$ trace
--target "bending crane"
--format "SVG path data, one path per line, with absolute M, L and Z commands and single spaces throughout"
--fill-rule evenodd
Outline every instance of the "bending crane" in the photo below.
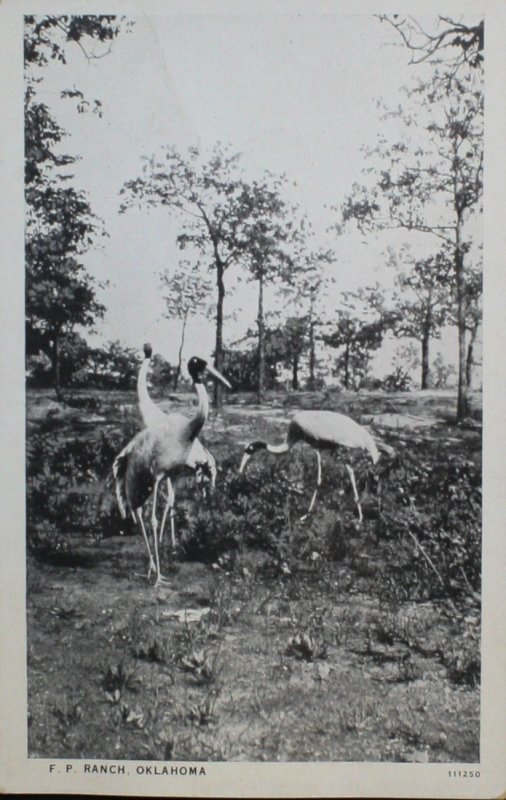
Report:
M 323 410 L 309 410 L 300 412 L 293 417 L 289 424 L 285 441 L 279 445 L 274 445 L 261 441 L 253 441 L 245 447 L 239 471 L 242 472 L 252 455 L 260 450 L 264 450 L 276 454 L 281 454 L 290 451 L 297 442 L 304 442 L 312 446 L 316 450 L 317 460 L 317 484 L 307 513 L 311 513 L 316 497 L 318 488 L 321 484 L 321 450 L 328 450 L 335 451 L 341 447 L 348 448 L 360 448 L 368 451 L 375 465 L 380 456 L 377 445 L 368 431 L 352 419 L 346 416 L 335 412 Z M 364 519 L 357 490 L 354 472 L 350 464 L 346 463 L 346 468 L 350 477 L 360 522 Z M 381 445 L 388 451 L 387 445 Z

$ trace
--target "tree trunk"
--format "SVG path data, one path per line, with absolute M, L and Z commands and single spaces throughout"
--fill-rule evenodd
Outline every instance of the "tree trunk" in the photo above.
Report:
M 222 373 L 223 367 L 223 309 L 225 293 L 224 280 L 224 268 L 221 260 L 216 259 L 216 271 L 218 295 L 217 299 L 216 322 L 215 367 Z M 214 387 L 214 401 L 215 407 L 219 409 L 223 406 L 223 385 L 217 380 Z
M 456 245 L 454 254 L 456 283 L 457 305 L 458 345 L 458 386 L 457 409 L 457 421 L 460 421 L 468 415 L 469 411 L 467 392 L 466 369 L 466 305 L 465 286 L 464 263 L 464 256 L 461 245 L 461 221 L 459 220 L 456 229 Z
M 264 398 L 265 370 L 265 331 L 263 309 L 263 275 L 260 271 L 259 278 L 258 313 L 257 319 L 258 329 L 258 387 L 257 398 L 259 404 L 263 402 Z
M 478 328 L 474 327 L 471 331 L 471 334 L 467 349 L 466 366 L 466 382 L 467 388 L 472 388 L 472 381 L 473 377 L 472 373 L 474 365 L 474 346 L 476 341 Z
M 348 341 L 345 346 L 344 361 L 345 372 L 344 381 L 344 386 L 347 391 L 349 387 L 349 372 L 350 350 L 350 346 Z
M 292 390 L 298 390 L 299 386 L 298 379 L 298 356 L 294 354 L 292 365 Z
M 174 390 L 177 390 L 178 382 L 180 375 L 181 371 L 182 359 L 182 353 L 184 344 L 185 332 L 188 314 L 188 309 L 184 315 L 181 336 L 181 340 L 178 355 L 178 361 L 174 380 L 173 387 Z
M 424 390 L 429 388 L 430 369 L 429 366 L 429 349 L 430 335 L 427 330 L 425 330 L 422 337 L 421 344 L 421 389 Z
M 57 399 L 62 399 L 61 390 L 60 367 L 60 358 L 59 354 L 60 334 L 58 330 L 53 333 L 52 363 L 54 386 Z
M 314 322 L 313 318 L 311 313 L 309 324 L 309 373 L 308 388 L 310 391 L 314 391 L 315 383 L 315 351 Z
M 428 389 L 430 385 L 430 370 L 429 353 L 430 337 L 433 325 L 432 316 L 432 291 L 430 288 L 427 300 L 426 312 L 422 323 L 421 356 L 421 390 Z

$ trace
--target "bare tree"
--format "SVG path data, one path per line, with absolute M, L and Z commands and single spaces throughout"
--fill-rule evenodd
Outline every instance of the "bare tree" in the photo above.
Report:
M 418 64 L 423 62 L 436 63 L 444 62 L 457 68 L 463 65 L 468 65 L 474 68 L 479 67 L 483 64 L 484 38 L 484 19 L 480 20 L 473 24 L 467 24 L 446 16 L 439 16 L 435 31 L 428 31 L 413 17 L 396 14 L 388 15 L 379 15 L 380 21 L 390 24 L 396 31 L 404 44 L 411 52 L 410 64 Z

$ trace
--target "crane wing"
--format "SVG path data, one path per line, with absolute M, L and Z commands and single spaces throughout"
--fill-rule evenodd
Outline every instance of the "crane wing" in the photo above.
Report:
M 314 446 L 322 448 L 326 447 L 341 446 L 349 448 L 363 448 L 368 450 L 372 456 L 376 448 L 369 432 L 351 418 L 339 413 L 325 410 L 311 411 L 299 412 L 293 419 L 291 425 L 296 427 L 299 434 L 296 438 L 306 441 Z

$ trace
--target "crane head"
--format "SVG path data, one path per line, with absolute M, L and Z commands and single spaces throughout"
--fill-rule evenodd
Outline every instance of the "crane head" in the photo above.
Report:
M 143 350 L 145 358 L 151 358 L 153 352 L 151 344 L 147 343 L 145 343 L 143 347 Z
M 188 371 L 192 380 L 196 384 L 201 383 L 205 372 L 210 373 L 215 378 L 221 381 L 227 388 L 232 388 L 230 384 L 221 373 L 206 361 L 194 355 L 188 362 Z
M 267 448 L 266 443 L 261 441 L 253 441 L 247 445 L 244 449 L 242 460 L 239 468 L 239 472 L 242 473 L 252 455 L 256 452 Z

